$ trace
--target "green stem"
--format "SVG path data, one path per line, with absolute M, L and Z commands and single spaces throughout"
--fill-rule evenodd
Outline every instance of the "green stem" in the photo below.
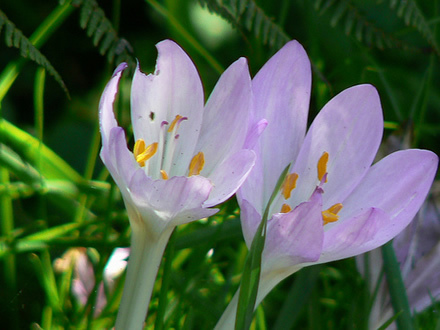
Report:
M 392 241 L 382 246 L 382 253 L 384 265 L 383 265 L 390 293 L 392 305 L 395 313 L 401 313 L 396 320 L 398 328 L 408 330 L 414 329 L 408 299 L 406 293 L 406 289 L 403 282 L 399 265 L 396 258 L 393 246 L 392 247 Z
M 144 226 L 139 226 L 142 228 L 132 228 L 131 250 L 128 265 L 123 294 L 115 325 L 115 330 L 130 330 L 143 329 L 143 324 L 145 320 L 155 281 L 166 245 L 174 228 L 166 228 L 156 240 L 150 236 Z

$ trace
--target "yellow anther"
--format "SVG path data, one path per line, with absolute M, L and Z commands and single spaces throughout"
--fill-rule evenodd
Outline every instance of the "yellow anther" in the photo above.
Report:
M 161 176 L 163 180 L 168 180 L 169 177 L 165 170 L 160 170 Z
M 133 152 L 136 159 L 145 149 L 145 141 L 142 139 L 138 139 L 135 143 Z
M 291 211 L 292 210 L 290 206 L 286 204 L 283 204 L 281 208 L 281 213 L 287 213 Z
M 287 175 L 281 187 L 282 193 L 282 194 L 286 200 L 290 198 L 292 190 L 295 189 L 297 180 L 298 178 L 298 174 L 296 173 L 292 173 Z
M 317 168 L 318 176 L 319 181 L 321 181 L 326 173 L 327 173 L 327 164 L 329 159 L 329 155 L 328 152 L 324 152 L 320 158 L 318 162 Z M 328 180 L 324 181 L 327 182 L 327 181 Z
M 204 155 L 203 152 L 200 152 L 194 156 L 190 163 L 189 168 L 189 175 L 187 176 L 198 175 L 199 175 L 203 168 L 205 163 Z
M 336 203 L 338 204 L 335 204 L 328 209 L 324 211 L 322 211 L 323 223 L 323 225 L 325 225 L 329 223 L 337 221 L 339 218 L 338 213 L 343 207 L 344 206 L 340 203 Z
M 184 117 L 180 115 L 176 115 L 175 119 L 173 120 L 168 129 L 168 132 L 172 132 L 179 121 L 180 120 Z
M 145 148 L 145 144 L 144 140 L 140 139 L 135 143 L 134 151 L 134 155 L 136 160 L 139 164 L 141 167 L 145 166 L 145 162 L 153 156 L 156 152 L 158 147 L 158 143 L 157 142 L 153 143 L 146 147 Z
M 339 203 L 335 204 L 328 209 L 328 211 L 334 214 L 338 214 L 341 209 L 343 208 L 343 204 Z

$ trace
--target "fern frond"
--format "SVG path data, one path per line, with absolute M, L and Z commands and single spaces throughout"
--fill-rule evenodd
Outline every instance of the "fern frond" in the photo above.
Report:
M 23 58 L 28 58 L 46 69 L 49 74 L 54 78 L 65 92 L 69 95 L 67 88 L 64 82 L 59 74 L 44 55 L 32 44 L 28 38 L 24 36 L 21 30 L 17 29 L 14 23 L 10 21 L 4 13 L 0 9 L 0 35 L 4 27 L 5 42 L 8 47 L 13 47 L 19 49 L 20 53 Z
M 403 19 L 406 25 L 413 27 L 424 37 L 433 48 L 438 55 L 440 55 L 440 50 L 439 46 L 436 41 L 433 32 L 429 26 L 425 17 L 417 4 L 416 0 L 390 0 L 390 8 L 396 11 L 397 16 Z
M 135 62 L 132 48 L 128 41 L 119 37 L 111 22 L 106 16 L 103 10 L 99 6 L 96 0 L 76 0 L 75 5 L 81 7 L 80 14 L 80 24 L 81 28 L 86 30 L 86 34 L 91 37 L 94 46 L 99 46 L 99 51 L 101 55 L 107 54 L 107 58 L 110 63 L 117 62 L 127 62 L 130 68 L 135 67 Z
M 360 42 L 370 47 L 375 47 L 380 49 L 396 47 L 406 49 L 414 48 L 408 44 L 383 30 L 373 22 L 368 20 L 364 14 L 359 10 L 351 0 L 343 0 L 339 1 L 329 0 L 323 2 L 322 0 L 316 0 L 314 7 L 320 14 L 327 12 L 330 16 L 330 25 L 333 27 L 339 24 L 343 24 L 345 34 L 349 36 L 352 35 Z
M 202 6 L 206 6 L 210 11 L 218 14 L 227 20 L 237 28 L 239 29 L 244 28 L 255 35 L 257 38 L 261 38 L 264 44 L 268 44 L 272 47 L 281 48 L 285 43 L 291 39 L 284 31 L 282 27 L 275 23 L 269 16 L 265 14 L 264 10 L 257 5 L 254 0 L 231 0 L 227 1 L 219 0 L 199 0 Z

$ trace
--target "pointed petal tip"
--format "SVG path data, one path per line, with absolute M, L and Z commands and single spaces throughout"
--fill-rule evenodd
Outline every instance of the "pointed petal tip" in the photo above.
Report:
M 112 75 L 112 78 L 118 75 L 119 74 L 128 67 L 128 64 L 125 62 L 121 62 L 123 63 L 120 63 L 114 71 Z

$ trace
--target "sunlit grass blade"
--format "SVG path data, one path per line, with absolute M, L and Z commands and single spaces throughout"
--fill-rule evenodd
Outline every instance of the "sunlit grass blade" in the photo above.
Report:
M 241 280 L 235 325 L 235 329 L 249 329 L 251 324 L 257 296 L 261 269 L 261 259 L 264 247 L 266 235 L 266 226 L 269 214 L 270 207 L 278 193 L 290 168 L 290 163 L 280 175 L 274 190 L 267 204 L 260 224 L 253 239 L 249 253 L 246 259 L 245 265 Z
M 0 141 L 5 144 L 11 147 L 14 151 L 18 153 L 30 163 L 35 166 L 41 158 L 41 164 L 40 171 L 43 176 L 49 179 L 66 179 L 78 183 L 82 181 L 81 175 L 75 171 L 72 167 L 59 156 L 49 148 L 43 144 L 40 147 L 40 141 L 28 133 L 22 130 L 2 118 L 0 121 Z
M 40 282 L 41 285 L 44 290 L 46 298 L 47 303 L 51 306 L 52 309 L 58 313 L 61 313 L 62 310 L 56 286 L 52 277 L 53 275 L 51 266 L 49 270 L 47 267 L 47 262 L 42 261 L 36 254 L 32 254 L 28 257 L 34 267 L 35 273 Z
M 410 309 L 405 287 L 403 282 L 399 265 L 396 258 L 393 246 L 392 241 L 382 246 L 382 253 L 384 265 L 383 265 L 390 294 L 393 307 L 395 313 L 401 313 L 396 320 L 399 329 L 414 329 L 413 321 L 412 321 Z

